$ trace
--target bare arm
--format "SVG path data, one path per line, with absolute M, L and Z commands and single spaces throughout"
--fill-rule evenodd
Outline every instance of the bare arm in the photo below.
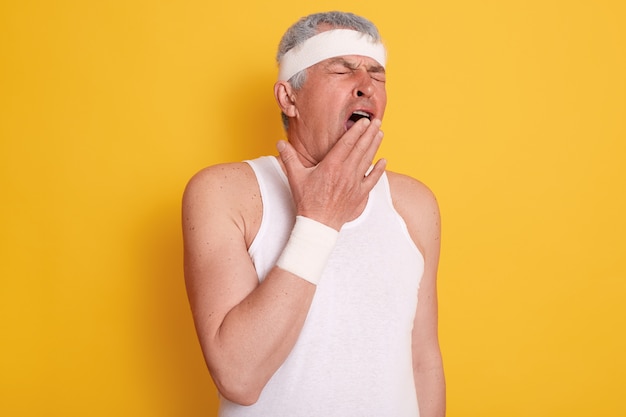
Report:
M 185 257 L 185 276 L 188 294 L 198 335 L 209 370 L 220 392 L 231 401 L 246 404 L 255 403 L 261 388 L 288 354 L 302 325 L 315 290 L 314 286 L 277 268 L 273 268 L 261 285 L 248 253 L 246 238 L 254 217 L 246 211 L 246 203 L 239 200 L 240 192 L 252 196 L 250 179 L 254 176 L 250 168 L 242 165 L 213 167 L 198 174 L 190 182 L 183 197 L 183 222 Z
M 229 400 L 242 404 L 252 404 L 256 401 L 266 383 L 286 358 L 299 336 L 315 292 L 315 285 L 275 266 L 260 285 L 247 250 L 254 233 L 254 205 L 244 199 L 259 193 L 251 169 L 239 164 L 209 168 L 195 176 L 188 185 L 183 198 L 183 229 L 185 256 L 185 278 L 197 332 L 208 367 L 219 391 Z M 361 123 L 344 135 L 323 161 L 315 167 L 307 168 L 301 165 L 292 147 L 286 143 L 281 151 L 298 213 L 337 229 L 354 215 L 355 207 L 361 207 L 370 190 L 385 169 L 382 163 L 366 178 L 364 174 L 380 143 L 379 125 L 368 128 L 368 123 Z
M 421 417 L 445 417 L 445 381 L 442 361 L 438 338 L 438 310 L 436 282 L 440 248 L 440 216 L 438 206 L 434 196 L 424 185 L 408 177 L 393 175 L 391 183 L 394 203 L 407 224 L 412 237 L 424 255 L 425 265 L 418 296 L 418 305 L 414 322 L 413 339 L 413 363 L 415 384 Z

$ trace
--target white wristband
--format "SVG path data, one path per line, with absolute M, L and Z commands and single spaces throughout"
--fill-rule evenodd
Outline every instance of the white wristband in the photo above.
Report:
M 325 266 L 338 238 L 339 232 L 332 228 L 314 220 L 301 216 L 297 216 L 296 221 L 288 241 L 276 264 L 280 268 L 316 285 L 320 280 Z

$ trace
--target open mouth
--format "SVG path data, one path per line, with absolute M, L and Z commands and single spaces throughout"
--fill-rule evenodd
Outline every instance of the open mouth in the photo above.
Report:
M 358 110 L 358 111 L 353 112 L 349 118 L 346 123 L 346 130 L 350 129 L 357 121 L 363 118 L 367 118 L 367 119 L 371 120 L 372 116 L 370 113 L 363 111 Z

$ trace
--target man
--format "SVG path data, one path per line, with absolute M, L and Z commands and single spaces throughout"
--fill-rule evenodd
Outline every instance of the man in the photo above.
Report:
M 186 282 L 196 328 L 208 367 L 221 396 L 220 415 L 224 417 L 243 416 L 294 417 L 413 416 L 429 417 L 445 415 L 444 377 L 437 333 L 436 277 L 440 237 L 439 210 L 434 196 L 423 184 L 406 176 L 385 171 L 385 160 L 372 163 L 383 136 L 380 126 L 386 104 L 385 75 L 385 51 L 376 27 L 367 20 L 348 13 L 332 12 L 311 15 L 300 20 L 285 33 L 279 48 L 279 78 L 273 90 L 284 119 L 288 141 L 280 141 L 277 146 L 280 156 L 210 167 L 193 176 L 183 198 L 183 218 Z

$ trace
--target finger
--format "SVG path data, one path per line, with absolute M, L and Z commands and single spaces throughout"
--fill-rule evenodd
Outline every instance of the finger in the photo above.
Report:
M 375 119 L 361 136 L 350 153 L 346 158 L 345 162 L 361 169 L 368 169 L 371 163 L 382 142 L 383 132 L 380 130 L 381 120 Z
M 378 144 L 379 146 L 379 138 L 376 136 L 379 134 L 381 125 L 381 120 L 377 119 L 373 119 L 365 131 L 359 138 L 355 145 L 351 156 L 354 155 L 358 160 L 364 155 L 371 149 L 372 145 L 376 146 Z
M 357 121 L 337 142 L 329 152 L 327 156 L 341 160 L 339 161 L 344 161 L 350 154 L 353 150 L 355 146 L 359 141 L 361 137 L 367 130 L 371 123 L 370 119 L 364 118 Z
M 355 151 L 355 159 L 359 161 L 359 165 L 360 173 L 370 169 L 373 163 L 373 161 L 381 145 L 384 136 L 384 132 L 379 130 L 375 135 L 373 139 L 365 149 L 364 154 L 359 156 Z
M 370 172 L 364 177 L 363 182 L 363 186 L 365 187 L 365 191 L 369 192 L 378 182 L 382 175 L 385 171 L 387 163 L 386 159 L 382 159 L 378 160 Z
M 291 176 L 297 169 L 302 167 L 302 166 L 292 145 L 287 141 L 282 140 L 277 143 L 276 147 L 287 172 L 288 176 Z

